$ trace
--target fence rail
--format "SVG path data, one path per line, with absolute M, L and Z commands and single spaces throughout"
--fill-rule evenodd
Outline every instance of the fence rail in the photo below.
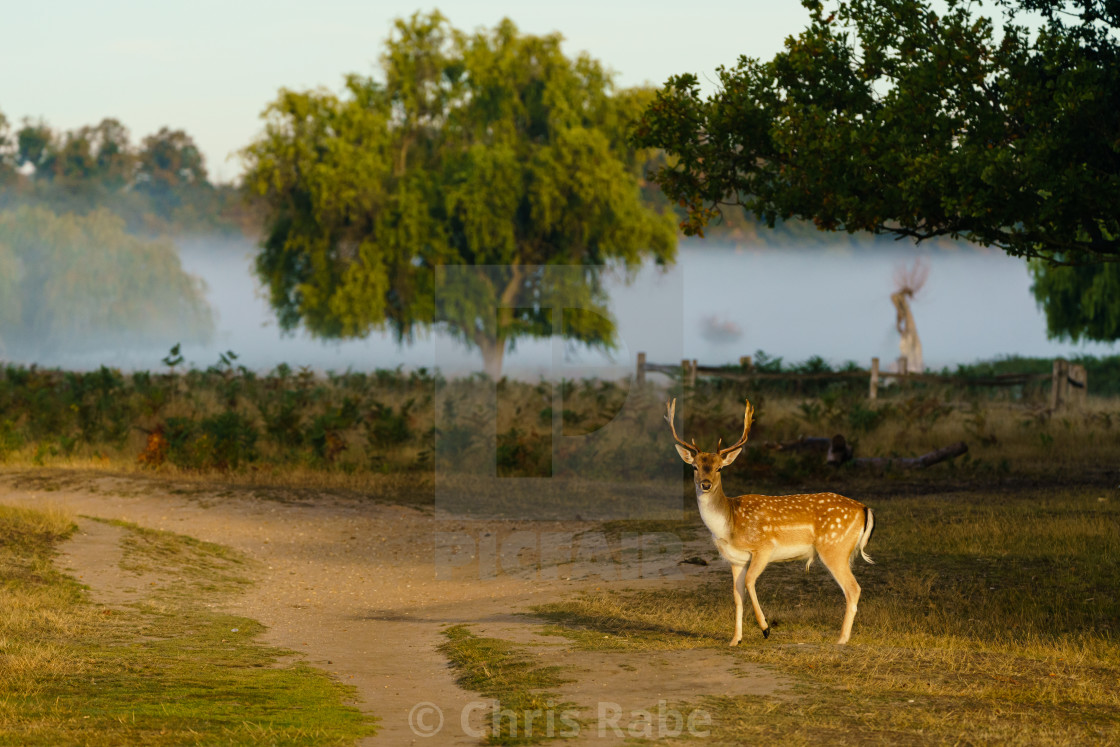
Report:
M 1080 404 L 1088 393 L 1087 374 L 1084 367 L 1060 359 L 1054 360 L 1052 373 L 1009 373 L 986 376 L 970 376 L 924 373 L 906 373 L 906 360 L 900 357 L 897 371 L 880 371 L 879 358 L 872 358 L 870 369 L 829 372 L 780 372 L 752 371 L 750 356 L 740 358 L 740 371 L 724 367 L 700 366 L 696 360 L 682 360 L 679 365 L 648 363 L 644 351 L 637 354 L 637 382 L 644 383 L 646 373 L 659 373 L 673 377 L 681 377 L 687 386 L 694 386 L 698 377 L 715 378 L 746 382 L 767 381 L 785 381 L 792 382 L 864 379 L 869 383 L 869 399 L 877 399 L 880 383 L 885 379 L 894 379 L 899 382 L 948 384 L 964 387 L 1003 387 L 1022 386 L 1034 382 L 1051 381 L 1051 409 L 1057 410 L 1064 406 Z

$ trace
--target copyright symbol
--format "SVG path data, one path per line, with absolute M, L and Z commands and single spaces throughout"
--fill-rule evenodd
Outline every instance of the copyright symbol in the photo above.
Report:
M 441 730 L 444 723 L 444 717 L 441 709 L 432 702 L 420 702 L 411 709 L 408 719 L 410 728 L 417 736 L 426 738 L 433 736 Z

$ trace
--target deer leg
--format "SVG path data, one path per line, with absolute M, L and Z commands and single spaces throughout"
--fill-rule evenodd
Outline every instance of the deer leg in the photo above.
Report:
M 846 602 L 846 609 L 841 634 L 837 642 L 839 644 L 846 644 L 849 639 L 861 592 L 861 588 L 855 578 L 851 570 L 849 555 L 835 552 L 820 555 L 821 559 L 843 591 Z
M 771 554 L 770 550 L 760 550 L 752 555 L 750 564 L 745 575 L 745 585 L 750 597 L 757 622 L 762 631 L 764 638 L 768 638 L 770 631 L 769 626 L 759 604 L 755 588 L 755 582 L 767 565 Z
M 733 577 L 733 595 L 735 603 L 735 612 L 736 616 L 734 634 L 729 646 L 734 646 L 738 645 L 742 638 L 742 632 L 744 608 L 743 601 L 744 583 L 746 568 L 746 564 L 732 564 L 731 568 Z

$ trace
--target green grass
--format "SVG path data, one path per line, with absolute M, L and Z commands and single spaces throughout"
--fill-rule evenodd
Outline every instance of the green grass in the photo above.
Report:
M 120 569 L 134 573 L 155 573 L 167 569 L 175 569 L 175 583 L 158 589 L 158 596 L 163 597 L 168 595 L 196 597 L 199 593 L 221 593 L 237 591 L 252 583 L 248 575 L 251 565 L 244 556 L 225 546 L 166 531 L 146 528 L 127 521 L 93 519 L 126 530 L 120 542 L 123 554 Z
M 744 641 L 735 654 L 795 681 L 795 691 L 779 698 L 707 696 L 713 716 L 713 740 L 726 744 L 779 740 L 787 744 L 854 743 L 975 743 L 1072 744 L 1120 742 L 1120 606 L 1120 501 L 1115 490 L 1071 489 L 1058 493 L 1034 492 L 1014 496 L 975 492 L 875 500 L 878 529 L 868 549 L 876 565 L 856 561 L 854 571 L 864 590 L 849 646 L 833 645 L 843 615 L 842 593 L 818 565 L 808 575 L 797 563 L 772 564 L 758 581 L 759 598 L 775 632 L 764 641 L 747 610 Z M 726 646 L 734 618 L 729 571 L 723 562 L 695 583 L 653 591 L 598 592 L 535 610 L 552 621 L 551 633 L 566 636 L 583 650 L 632 651 Z
M 225 548 L 167 532 L 156 532 L 126 524 L 124 564 L 177 579 L 143 602 L 116 608 L 93 604 L 78 583 L 57 571 L 51 563 L 55 546 L 74 530 L 69 518 L 57 512 L 42 512 L 0 506 L 0 573 L 5 601 L 0 613 L 0 745 L 108 745 L 251 744 L 304 745 L 349 744 L 374 731 L 372 719 L 346 703 L 355 691 L 331 680 L 327 673 L 299 664 L 280 666 L 287 652 L 258 642 L 263 626 L 252 620 L 202 609 L 196 591 L 206 589 L 210 600 L 243 585 L 246 579 L 229 571 L 245 562 Z
M 443 631 L 448 640 L 440 647 L 458 673 L 457 683 L 462 687 L 498 701 L 502 710 L 501 718 L 491 720 L 487 743 L 502 745 L 532 744 L 551 740 L 548 727 L 551 720 L 553 736 L 567 731 L 578 733 L 578 723 L 573 720 L 569 723 L 561 719 L 570 704 L 561 703 L 556 693 L 548 691 L 565 683 L 557 666 L 538 666 L 517 646 L 501 639 L 476 636 L 465 625 L 456 625 Z

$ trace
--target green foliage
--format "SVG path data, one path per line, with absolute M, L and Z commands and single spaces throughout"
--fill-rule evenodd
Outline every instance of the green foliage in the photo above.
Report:
M 554 328 L 542 275 L 520 266 L 616 264 L 633 270 L 648 256 L 663 264 L 674 258 L 675 238 L 670 217 L 642 205 L 638 171 L 647 154 L 626 144 L 625 129 L 650 96 L 641 90 L 614 91 L 609 74 L 585 54 L 572 61 L 562 54 L 560 36 L 523 36 L 508 19 L 493 29 L 470 34 L 453 29 L 439 13 L 418 14 L 397 23 L 381 60 L 384 80 L 348 75 L 344 93 L 283 91 L 266 112 L 266 132 L 243 152 L 248 164 L 246 185 L 267 204 L 265 239 L 256 263 L 283 328 L 301 324 L 320 337 L 358 336 L 386 327 L 403 339 L 438 322 L 448 332 L 483 351 L 489 373 L 497 376 L 504 350 L 518 338 L 551 335 Z M 593 345 L 610 346 L 614 332 L 597 275 L 590 271 L 564 289 L 567 307 L 595 311 L 564 316 L 563 335 Z M 488 271 L 453 276 L 436 299 L 437 269 L 444 266 L 489 266 Z
M 282 366 L 267 376 L 232 367 L 231 353 L 225 355 L 227 363 L 202 370 L 156 374 L 141 371 L 128 374 L 107 367 L 91 372 L 68 372 L 11 366 L 0 369 L 0 460 L 11 459 L 15 453 L 76 457 L 118 452 L 151 468 L 166 464 L 189 470 L 242 470 L 257 465 L 302 465 L 320 468 L 411 470 L 424 467 L 431 452 L 434 380 L 425 372 L 384 371 L 317 377 L 307 368 L 292 376 L 290 367 Z
M 79 353 L 84 347 L 146 345 L 186 333 L 194 340 L 206 340 L 214 323 L 199 280 L 183 271 L 175 247 L 166 241 L 144 240 L 126 233 L 124 221 L 102 209 L 83 217 L 71 215 L 58 216 L 44 208 L 25 208 L 0 212 L 0 344 L 4 353 L 32 359 L 63 349 Z
M 894 407 L 895 412 L 902 422 L 902 431 L 905 436 L 914 426 L 923 434 L 928 433 L 937 422 L 953 412 L 953 408 L 948 404 L 935 395 L 923 394 L 907 397 Z
M 168 444 L 167 460 L 176 466 L 187 469 L 236 469 L 244 463 L 255 461 L 258 456 L 255 447 L 259 435 L 255 426 L 246 415 L 233 411 L 227 411 L 196 421 L 187 417 L 168 417 L 163 427 Z
M 549 433 L 526 433 L 515 426 L 497 436 L 495 463 L 498 477 L 548 477 L 552 475 L 552 441 Z
M 1053 358 L 1030 358 L 1018 356 L 1008 356 L 989 361 L 960 365 L 952 372 L 959 376 L 972 377 L 985 377 L 1009 373 L 1051 374 L 1052 370 Z M 1099 357 L 1085 355 L 1069 357 L 1070 362 L 1084 366 L 1090 383 L 1090 390 L 1094 396 L 1112 396 L 1120 394 L 1120 355 L 1104 356 Z M 942 373 L 951 373 L 947 368 Z
M 881 403 L 876 406 L 867 405 L 866 392 L 833 384 L 816 398 L 807 400 L 798 405 L 799 418 L 807 424 L 817 429 L 817 433 L 824 435 L 839 433 L 857 435 L 872 432 L 885 422 L 888 417 L 894 414 L 894 407 L 888 403 Z
M 636 143 L 669 153 L 654 177 L 670 198 L 688 207 L 685 233 L 700 233 L 723 205 L 739 205 L 769 225 L 791 219 L 809 219 L 823 230 L 868 231 L 918 239 L 949 235 L 1058 265 L 1120 260 L 1120 122 L 1114 114 L 1120 107 L 1120 16 L 1103 0 L 1001 2 L 1005 20 L 1000 29 L 973 4 L 953 0 L 939 13 L 925 0 L 856 0 L 837 4 L 830 13 L 819 0 L 804 0 L 811 23 L 769 62 L 743 57 L 735 68 L 720 68 L 718 92 L 703 100 L 695 75 L 674 76 L 657 96 L 636 130 Z M 1051 329 L 1058 334 L 1101 334 L 1097 339 L 1115 339 L 1117 293 L 1106 301 L 1084 276 L 1062 275 L 1060 280 L 1035 286 L 1039 297 L 1058 306 Z M 1019 21 L 1019 16 L 1036 11 L 1043 21 L 1035 32 Z M 1090 303 L 1078 316 L 1074 302 Z M 1105 315 L 1099 327 L 1092 314 Z
M 243 461 L 253 461 L 256 457 L 255 446 L 258 436 L 257 430 L 247 417 L 235 411 L 228 411 L 202 420 L 199 428 L 212 445 L 214 456 L 211 465 L 221 469 L 238 467 Z
M 415 399 L 409 399 L 396 410 L 390 405 L 386 405 L 379 402 L 372 402 L 372 409 L 367 420 L 367 431 L 369 443 L 373 446 L 384 447 L 408 441 L 414 436 L 410 422 L 410 412 L 415 404 Z
M 147 467 L 270 473 L 291 468 L 350 473 L 430 473 L 435 460 L 447 474 L 472 475 L 491 464 L 502 477 L 551 476 L 620 482 L 648 480 L 651 464 L 666 464 L 665 397 L 679 397 L 684 433 L 706 449 L 741 432 L 743 399 L 749 396 L 757 412 L 750 447 L 736 464 L 753 478 L 774 476 L 796 481 L 810 474 L 832 474 L 820 455 L 802 457 L 763 448 L 764 444 L 839 433 L 858 443 L 859 456 L 912 455 L 967 439 L 975 469 L 999 463 L 992 450 L 1013 461 L 1015 470 L 1050 469 L 1056 458 L 1078 466 L 1108 458 L 1116 449 L 1119 418 L 1109 395 L 1120 393 L 1120 357 L 1078 359 L 1089 371 L 1090 395 L 1086 408 L 1052 419 L 1046 409 L 1048 385 L 996 389 L 916 382 L 880 387 L 878 401 L 867 400 L 867 375 L 837 381 L 772 379 L 733 381 L 703 378 L 684 393 L 677 387 L 635 389 L 624 382 L 590 380 L 531 383 L 507 380 L 499 381 L 496 405 L 481 395 L 477 377 L 446 381 L 422 371 L 330 374 L 324 377 L 282 365 L 269 375 L 222 367 L 173 373 L 125 372 L 105 368 L 87 373 L 12 366 L 0 367 L 0 460 L 9 464 L 50 463 Z M 1004 359 L 960 368 L 961 376 L 987 377 L 1007 372 L 1050 373 L 1049 359 Z M 1040 456 L 1036 449 L 1049 437 L 1057 449 Z M 820 368 L 819 360 L 782 369 Z
M 11 419 L 0 419 L 0 461 L 4 460 L 8 454 L 14 451 L 24 444 L 24 439 Z
M 858 434 L 872 432 L 885 422 L 892 410 L 888 405 L 876 408 L 870 407 L 861 401 L 857 401 L 852 404 L 847 416 L 847 425 L 853 433 Z
M 333 463 L 347 446 L 341 434 L 347 429 L 352 427 L 361 421 L 355 400 L 347 398 L 339 405 L 321 414 L 312 421 L 309 433 L 309 440 L 318 458 L 328 463 Z
M 1048 335 L 1059 339 L 1110 341 L 1120 339 L 1120 264 L 1115 263 L 1069 267 L 1054 267 L 1035 261 L 1030 267 L 1034 282 L 1032 289 L 1036 299 L 1045 311 Z

